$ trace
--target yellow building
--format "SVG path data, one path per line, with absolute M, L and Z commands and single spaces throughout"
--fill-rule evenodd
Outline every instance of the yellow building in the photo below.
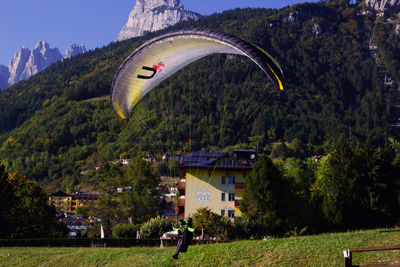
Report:
M 251 150 L 236 150 L 232 153 L 214 152 L 193 152 L 181 158 L 181 174 L 178 186 L 179 192 L 178 206 L 179 210 L 179 217 L 189 217 L 193 215 L 197 209 L 207 207 L 213 212 L 232 219 L 237 216 L 241 216 L 240 205 L 243 195 L 246 177 L 251 173 L 256 157 L 255 151 Z
M 77 208 L 80 207 L 87 205 L 88 202 L 97 200 L 100 196 L 100 195 L 96 193 L 78 192 L 77 192 L 70 194 L 61 191 L 57 191 L 59 192 L 54 193 L 49 196 L 49 204 L 55 206 L 56 210 L 58 210 L 64 212 L 73 212 L 75 213 Z
M 55 206 L 55 207 L 57 210 L 66 212 L 67 211 L 71 211 L 72 207 L 72 196 L 64 192 L 60 191 L 54 193 L 49 196 L 49 205 Z

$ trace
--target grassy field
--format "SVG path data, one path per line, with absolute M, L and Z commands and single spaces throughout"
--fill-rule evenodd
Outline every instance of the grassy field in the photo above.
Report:
M 190 246 L 188 252 L 180 255 L 178 261 L 170 258 L 174 251 L 174 247 L 164 248 L 34 248 L 30 247 L 0 248 L 0 266 L 135 266 L 340 266 L 344 266 L 343 249 L 352 248 L 386 246 L 393 246 L 400 245 L 400 229 L 387 229 L 322 235 L 280 239 L 273 239 L 266 241 L 244 241 L 212 245 Z M 375 264 L 400 263 L 400 251 L 382 251 L 376 252 L 353 253 L 353 264 Z

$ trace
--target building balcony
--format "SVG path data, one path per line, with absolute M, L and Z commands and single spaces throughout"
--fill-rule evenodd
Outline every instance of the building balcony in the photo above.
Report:
M 185 179 L 181 180 L 180 180 L 178 184 L 178 190 L 185 190 L 186 184 L 186 183 Z
M 181 180 L 186 178 L 186 171 L 185 170 L 181 170 L 180 172 L 180 176 L 179 174 Z
M 235 190 L 244 190 L 245 186 L 245 185 L 246 184 L 242 183 L 237 182 L 236 184 L 235 182 Z
M 184 207 L 185 205 L 185 198 L 179 198 L 178 201 L 178 206 L 180 207 Z
M 240 207 L 241 201 L 241 200 L 236 199 L 235 202 L 235 207 Z

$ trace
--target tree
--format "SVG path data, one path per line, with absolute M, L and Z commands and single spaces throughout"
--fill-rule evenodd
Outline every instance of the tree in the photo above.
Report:
M 124 216 L 132 218 L 133 224 L 140 223 L 147 220 L 153 216 L 157 208 L 157 187 L 159 183 L 159 176 L 155 169 L 152 168 L 149 162 L 143 160 L 141 155 L 137 155 L 132 164 L 128 166 L 124 176 L 127 185 L 131 187 L 130 189 L 122 193 L 119 197 L 120 205 L 123 211 Z
M 310 188 L 315 180 L 315 171 L 317 167 L 317 164 L 311 157 L 305 161 L 295 158 L 287 158 L 284 163 L 283 168 L 283 174 L 289 185 L 290 194 L 288 196 L 288 209 L 287 211 L 288 225 L 290 229 L 302 229 L 306 228 L 311 232 L 320 230 L 322 225 L 320 218 L 324 216 L 318 216 L 321 212 L 312 202 Z
M 287 157 L 288 156 L 290 151 L 289 150 L 285 143 L 278 143 L 274 144 L 271 152 L 271 156 L 274 158 L 279 158 L 283 159 Z
M 286 181 L 284 180 L 281 172 L 278 167 L 274 165 L 270 158 L 263 156 L 259 158 L 251 174 L 246 180 L 246 185 L 242 203 L 241 205 L 242 211 L 252 219 L 265 224 L 267 231 L 271 234 L 283 234 L 285 230 L 287 205 L 288 186 Z
M 234 224 L 234 226 L 230 232 L 230 239 L 234 239 L 236 238 L 243 239 L 247 239 L 254 238 L 259 239 L 263 237 L 266 232 L 266 228 L 265 225 L 259 222 L 249 218 L 245 213 L 241 216 L 235 217 Z
M 79 206 L 81 207 L 77 207 L 76 212 L 77 215 L 80 215 L 84 217 L 84 218 L 88 218 L 89 210 L 89 208 L 84 206 Z
M 399 222 L 400 216 L 400 205 L 398 196 L 400 191 L 400 180 L 398 175 L 400 172 L 400 165 L 388 145 L 381 147 L 372 147 L 368 142 L 362 146 L 357 146 L 356 148 L 362 162 L 364 162 L 361 169 L 366 170 L 367 182 L 362 182 L 362 186 L 365 187 L 364 196 L 362 197 L 363 201 L 370 211 L 370 215 L 366 220 L 370 223 L 366 226 L 391 226 Z
M 10 222 L 10 211 L 12 207 L 14 204 L 13 194 L 11 186 L 8 179 L 8 174 L 5 170 L 5 167 L 2 165 L 0 165 L 0 204 L 1 202 L 0 209 L 0 238 L 4 238 L 8 236 L 11 230 L 10 227 L 11 227 Z
M 103 180 L 98 186 L 99 191 L 102 193 L 101 197 L 97 200 L 95 205 L 88 206 L 88 214 L 94 216 L 99 217 L 104 219 L 105 234 L 110 237 L 111 231 L 114 219 L 120 215 L 119 203 L 117 197 L 117 189 L 120 185 L 122 178 L 122 173 L 117 165 L 112 165 L 109 169 L 105 171 Z
M 5 172 L 4 167 L 0 165 L 0 197 L 3 208 L 0 209 L 0 220 L 1 224 L 0 235 L 1 238 L 18 238 L 56 236 L 62 236 L 67 229 L 55 221 L 55 216 L 56 212 L 54 207 L 49 206 L 47 196 L 41 187 L 36 182 L 31 181 L 24 177 L 20 177 L 17 173 L 9 173 Z
M 113 227 L 113 231 L 112 234 L 114 238 L 136 238 L 137 236 L 137 231 L 139 231 L 140 227 L 139 225 L 129 224 L 118 224 Z
M 159 238 L 166 232 L 168 232 L 172 230 L 172 222 L 168 221 L 160 216 L 155 217 L 157 218 L 152 218 L 141 225 L 140 230 L 140 234 L 141 238 L 147 239 L 150 238 Z
M 198 208 L 193 215 L 194 226 L 196 229 L 201 231 L 201 235 L 207 234 L 210 236 L 214 237 L 218 236 L 227 237 L 228 232 L 231 227 L 231 220 L 226 217 L 221 216 L 213 212 L 208 208 Z
M 388 138 L 390 145 L 396 153 L 400 153 L 400 140 L 396 139 L 392 137 L 390 137 Z
M 365 212 L 356 197 L 362 197 L 358 191 L 357 193 L 357 178 L 362 176 L 357 175 L 359 166 L 357 166 L 358 161 L 350 146 L 342 136 L 334 145 L 334 150 L 322 161 L 317 173 L 317 178 L 313 188 L 315 197 L 317 194 L 322 200 L 322 209 L 324 214 L 328 221 L 337 227 L 341 227 L 342 225 L 346 225 L 350 228 L 354 227 L 354 221 L 350 218 L 358 215 L 361 213 Z
M 11 216 L 10 217 L 14 230 L 13 237 L 31 237 L 35 236 L 38 237 L 45 233 L 46 224 L 49 224 L 55 215 L 55 210 L 48 206 L 48 199 L 42 188 L 38 184 L 23 177 L 18 177 L 17 174 L 10 174 L 9 179 L 13 188 L 15 202 L 10 211 Z
M 399 187 L 399 179 L 397 175 L 399 172 L 399 164 L 394 159 L 394 155 L 386 145 L 384 148 L 375 148 L 368 141 L 363 145 L 359 144 L 352 148 L 344 138 L 340 138 L 334 146 L 334 150 L 326 157 L 322 161 L 317 171 L 317 177 L 312 189 L 314 199 L 322 202 L 322 210 L 327 220 L 336 227 L 344 230 L 349 229 L 356 229 L 368 227 L 387 226 L 393 226 L 399 219 L 399 205 L 398 201 Z

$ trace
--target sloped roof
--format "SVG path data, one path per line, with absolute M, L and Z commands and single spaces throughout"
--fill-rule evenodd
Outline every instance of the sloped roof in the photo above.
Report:
M 57 191 L 59 192 L 56 192 L 50 195 L 51 196 L 60 196 L 58 197 L 64 196 L 66 197 L 70 196 L 70 195 L 62 191 Z
M 217 160 L 205 160 L 203 161 L 187 164 L 185 165 L 188 167 L 207 167 L 211 165 Z
M 253 168 L 252 164 L 244 164 L 231 157 L 227 157 L 233 160 L 237 164 L 231 165 L 227 165 L 221 164 L 220 159 L 225 157 L 230 154 L 226 152 L 206 152 L 200 151 L 202 152 L 193 152 L 184 156 L 181 162 L 185 167 L 192 168 L 204 168 L 227 169 L 251 169 Z
M 221 157 L 228 153 L 224 152 L 215 152 L 199 151 L 195 151 L 185 155 L 185 157 Z

